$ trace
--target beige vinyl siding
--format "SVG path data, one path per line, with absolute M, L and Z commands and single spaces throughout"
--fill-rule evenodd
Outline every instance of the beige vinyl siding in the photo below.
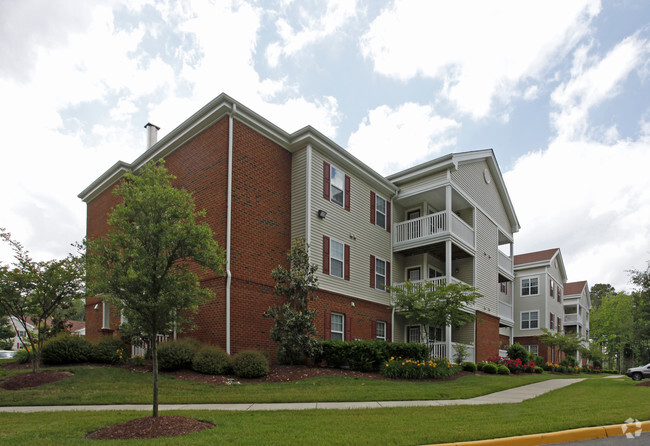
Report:
M 458 327 L 452 327 L 452 342 L 454 342 L 474 345 L 474 337 L 475 339 L 474 330 L 475 326 L 474 322 L 470 322 Z
M 488 184 L 484 181 L 484 170 L 489 167 L 485 161 L 478 161 L 460 165 L 459 169 L 451 172 L 451 179 L 463 192 L 471 197 L 474 202 L 506 231 L 511 237 L 512 233 L 512 227 L 506 213 L 503 203 L 496 187 L 494 179 Z
M 407 323 L 404 317 L 402 317 L 396 314 L 394 320 L 393 327 L 393 331 L 394 335 L 393 338 L 393 342 L 406 342 L 405 329 L 408 324 Z
M 537 267 L 517 271 L 514 283 L 514 317 L 515 321 L 514 332 L 514 336 L 538 336 L 543 334 L 541 329 L 547 327 L 548 313 L 547 305 L 548 293 L 548 286 L 546 283 L 548 280 L 545 267 Z M 521 330 L 521 311 L 533 311 L 535 310 L 539 311 L 539 329 L 533 330 Z M 532 277 L 539 277 L 539 294 L 535 296 L 521 296 L 521 280 Z
M 312 155 L 312 209 L 315 216 L 319 209 L 327 212 L 326 219 L 312 218 L 312 234 L 311 257 L 313 262 L 319 266 L 317 274 L 320 288 L 329 291 L 388 305 L 389 297 L 387 292 L 370 288 L 370 255 L 391 262 L 391 250 L 390 233 L 370 222 L 370 197 L 371 187 L 350 172 L 328 159 L 326 160 L 320 152 L 313 150 Z M 323 164 L 324 160 L 338 168 L 351 178 L 350 212 L 323 197 Z M 323 274 L 323 235 L 337 240 L 350 246 L 350 281 Z M 394 268 L 392 268 L 391 281 L 395 281 Z M 391 198 L 381 194 L 388 202 Z
M 447 170 L 445 170 L 440 172 L 427 175 L 425 177 L 412 181 L 410 181 L 400 186 L 400 196 L 402 197 L 439 187 L 440 183 L 447 181 Z
M 469 285 L 474 285 L 474 258 L 465 258 L 452 261 L 452 275 L 456 278 L 460 280 Z M 455 273 L 456 269 L 458 269 L 458 273 Z
M 291 197 L 291 236 L 292 240 L 299 237 L 306 238 L 306 181 L 307 163 L 306 148 L 293 153 L 292 160 Z M 311 244 L 315 243 L 312 239 Z
M 476 217 L 477 250 L 476 251 L 476 282 L 475 286 L 482 297 L 476 300 L 476 310 L 497 316 L 497 286 L 498 280 L 497 229 L 493 222 L 488 219 L 480 210 L 477 210 Z

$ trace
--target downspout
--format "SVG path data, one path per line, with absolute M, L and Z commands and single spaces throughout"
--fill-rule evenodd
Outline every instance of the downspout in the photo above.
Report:
M 233 149 L 233 116 L 236 112 L 236 104 L 233 103 L 232 110 L 229 116 L 228 151 L 228 176 L 227 199 L 227 214 L 226 237 L 226 353 L 231 354 L 231 292 L 232 274 L 230 266 L 231 252 L 231 237 L 232 215 L 232 179 L 233 173 L 232 169 Z
M 312 175 L 312 148 L 310 144 L 308 144 L 306 150 L 306 227 L 305 238 L 307 245 L 307 252 L 309 260 L 311 261 L 310 253 L 311 247 L 311 223 L 312 219 L 311 210 L 311 191 L 312 187 L 311 183 Z
M 394 215 L 395 211 L 394 204 L 394 200 L 397 196 L 399 192 L 399 188 L 390 199 L 391 207 L 391 219 L 390 223 L 391 227 L 390 238 L 390 248 L 391 252 L 390 256 L 391 260 L 391 287 L 394 275 L 392 274 L 392 270 L 394 263 L 393 243 L 394 235 Z M 394 342 L 395 322 L 395 308 L 391 305 L 392 310 L 391 313 L 391 342 Z M 393 299 L 389 297 L 389 299 Z

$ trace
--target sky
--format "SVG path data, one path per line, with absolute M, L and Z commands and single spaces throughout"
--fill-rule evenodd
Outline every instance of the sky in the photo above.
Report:
M 515 236 L 515 254 L 560 247 L 569 280 L 612 284 L 617 290 L 630 289 L 629 269 L 645 270 L 650 253 L 650 3 L 632 0 L 465 1 L 461 2 L 347 0 L 311 1 L 100 0 L 96 1 L 50 0 L 0 0 L 0 223 L 40 261 L 64 256 L 85 236 L 86 205 L 76 196 L 118 160 L 132 162 L 145 150 L 147 121 L 160 126 L 159 139 L 223 91 L 288 132 L 312 125 L 384 176 L 448 153 L 493 148 L 522 228 Z M 11 252 L 1 247 L 0 262 L 11 262 Z

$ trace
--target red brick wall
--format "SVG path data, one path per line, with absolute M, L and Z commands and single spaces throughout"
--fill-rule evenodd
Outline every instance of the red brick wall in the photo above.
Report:
M 551 362 L 551 348 L 547 346 L 540 341 L 538 337 L 534 336 L 527 336 L 523 337 L 515 337 L 513 341 L 522 345 L 538 345 L 538 354 L 543 357 L 545 362 Z
M 510 338 L 509 336 L 500 334 L 499 337 L 501 349 L 506 349 L 510 342 Z
M 476 355 L 476 362 L 487 361 L 488 359 L 496 357 L 498 355 L 500 335 L 499 332 L 499 318 L 479 311 L 476 311 L 476 347 L 475 351 Z

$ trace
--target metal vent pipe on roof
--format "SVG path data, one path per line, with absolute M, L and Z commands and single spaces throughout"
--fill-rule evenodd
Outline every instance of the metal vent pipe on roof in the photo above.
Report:
M 157 133 L 159 129 L 161 128 L 149 122 L 143 127 L 148 130 L 147 131 L 147 150 L 153 146 L 157 141 Z

